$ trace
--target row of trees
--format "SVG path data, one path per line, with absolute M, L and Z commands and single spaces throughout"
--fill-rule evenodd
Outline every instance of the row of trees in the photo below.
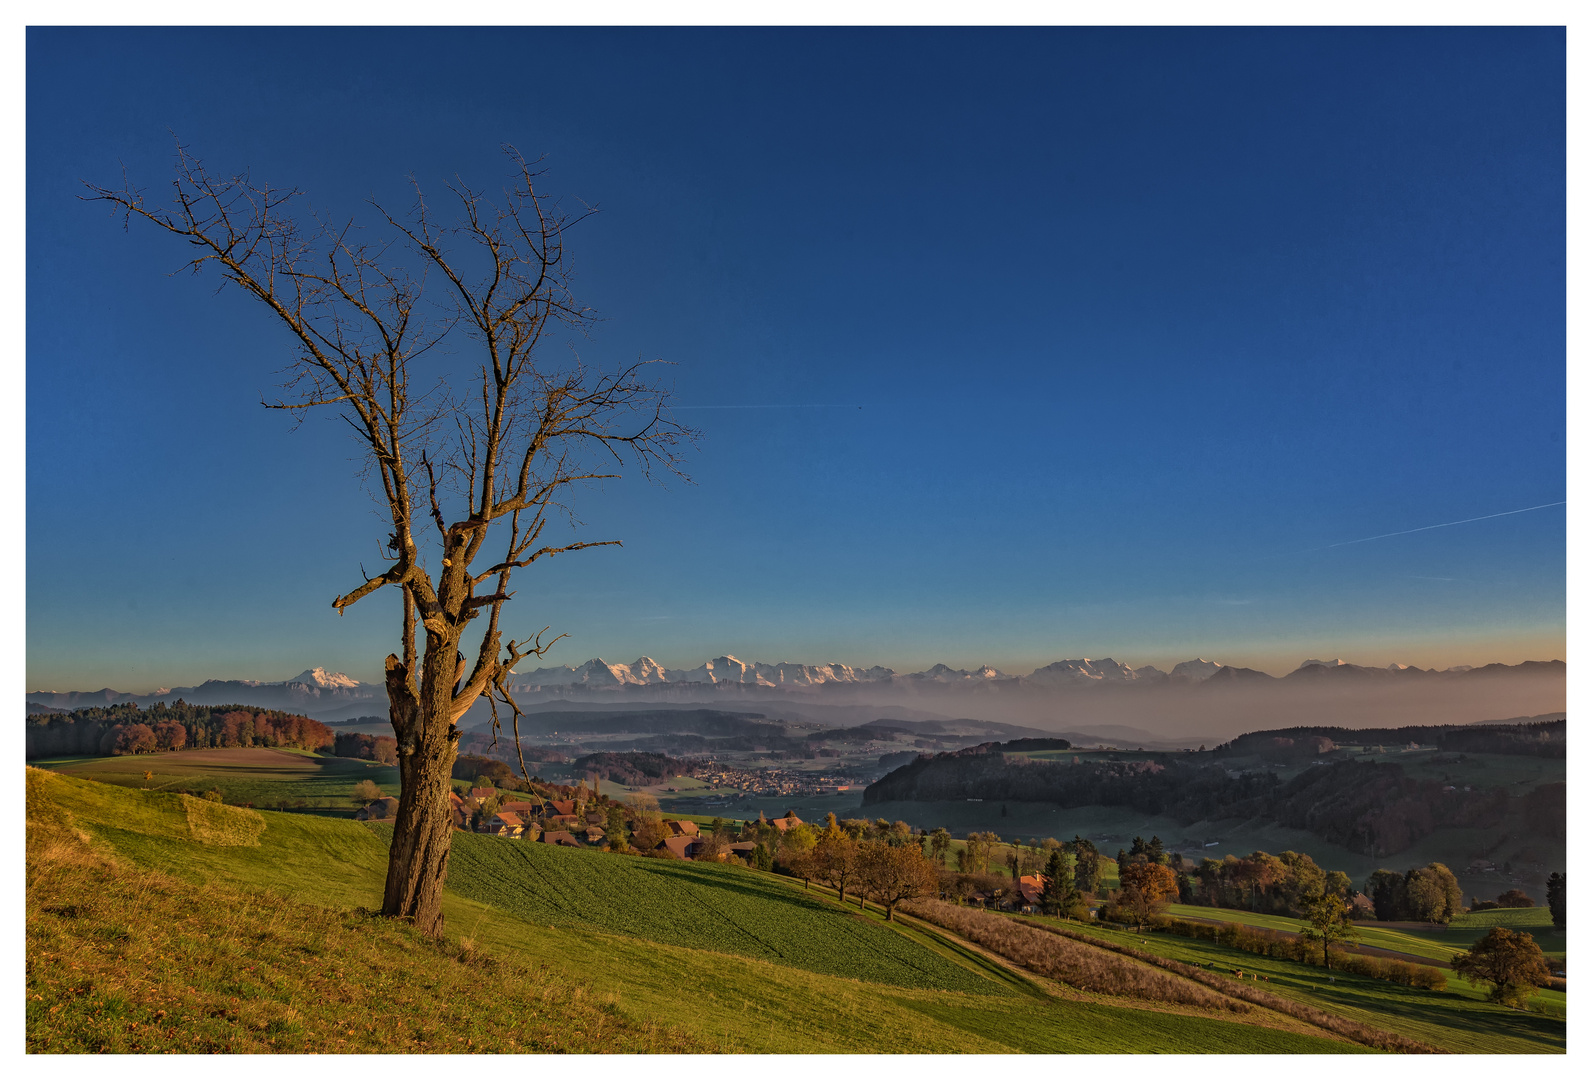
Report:
M 1377 918 L 1383 921 L 1407 920 L 1446 924 L 1464 911 L 1462 891 L 1453 872 L 1442 863 L 1433 862 L 1424 867 L 1413 868 L 1402 874 L 1384 869 L 1375 870 L 1366 881 L 1363 890 L 1371 902 Z
M 1258 850 L 1246 856 L 1229 855 L 1220 860 L 1205 858 L 1192 867 L 1178 855 L 1172 856 L 1172 868 L 1180 872 L 1179 893 L 1181 902 L 1213 907 L 1240 908 L 1275 914 L 1302 914 L 1308 899 L 1329 893 L 1342 896 L 1350 892 L 1350 880 L 1346 874 L 1336 871 L 1329 872 L 1318 866 L 1309 855 L 1290 851 L 1275 855 Z
M 118 755 L 168 752 L 187 748 L 284 747 L 319 750 L 333 743 L 333 732 L 323 724 L 303 715 L 240 706 L 194 706 L 180 700 L 170 705 L 161 701 L 143 710 L 135 703 L 80 709 L 70 713 L 29 716 L 27 724 L 26 753 L 28 758 L 74 755 Z
M 396 739 L 391 736 L 380 736 L 355 732 L 337 732 L 333 741 L 332 752 L 334 756 L 372 761 L 391 766 L 397 764 L 398 756 Z
M 859 838 L 840 826 L 832 813 L 824 829 L 816 836 L 811 847 L 793 851 L 784 859 L 788 871 L 806 881 L 816 881 L 835 889 L 842 904 L 849 890 L 859 898 L 859 905 L 870 899 L 885 908 L 887 921 L 892 921 L 897 905 L 906 900 L 939 894 L 940 872 L 924 853 L 922 844 L 907 841 L 889 824 L 883 833 Z M 897 843 L 891 843 L 891 833 L 896 833 Z

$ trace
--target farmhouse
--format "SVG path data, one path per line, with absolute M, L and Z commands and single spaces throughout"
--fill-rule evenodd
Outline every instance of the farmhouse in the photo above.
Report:
M 700 834 L 697 823 L 684 820 L 668 820 L 663 823 L 669 828 L 675 837 L 684 836 L 696 836 Z
M 486 823 L 484 831 L 492 835 L 509 838 L 519 838 L 523 835 L 525 824 L 520 815 L 512 811 L 503 810 L 496 814 Z
M 566 830 L 552 830 L 544 833 L 541 837 L 541 842 L 558 846 L 577 847 L 581 846 L 573 834 Z
M 1031 911 L 1039 902 L 1046 884 L 1046 878 L 1042 875 L 1022 875 L 1018 883 L 1018 896 L 1019 906 L 1025 911 Z
M 795 815 L 794 812 L 788 812 L 786 816 L 781 818 L 773 819 L 770 823 L 776 830 L 783 834 L 792 828 L 803 824 L 802 820 Z
M 668 850 L 683 859 L 691 859 L 695 857 L 702 847 L 702 842 L 699 837 L 680 835 L 666 838 L 659 846 Z
M 550 800 L 549 804 L 554 815 L 561 816 L 572 816 L 576 814 L 577 810 L 577 804 L 575 800 L 570 799 L 566 800 Z
M 395 817 L 398 806 L 398 798 L 385 797 L 376 800 L 356 811 L 354 817 L 358 820 L 388 820 Z

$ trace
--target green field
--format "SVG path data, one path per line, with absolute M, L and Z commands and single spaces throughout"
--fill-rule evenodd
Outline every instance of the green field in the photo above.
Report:
M 293 808 L 349 817 L 359 806 L 350 799 L 355 783 L 369 778 L 391 795 L 398 794 L 398 769 L 369 762 L 285 748 L 212 748 L 148 755 L 40 760 L 30 764 L 80 778 L 151 791 L 186 790 L 219 790 L 227 804 L 277 809 Z
M 1486 1002 L 1483 991 L 1451 976 L 1448 991 L 1430 991 L 1398 986 L 1384 981 L 1336 972 L 1287 960 L 1260 956 L 1205 941 L 1161 933 L 1138 933 L 1067 924 L 1069 928 L 1161 956 L 1222 971 L 1240 970 L 1270 977 L 1263 989 L 1320 1007 L 1382 1029 L 1418 1039 L 1453 1053 L 1564 1053 L 1566 1045 L 1565 994 L 1543 990 L 1536 999 L 1547 1015 L 1512 1010 Z
M 1056 997 L 961 948 L 836 907 L 829 910 L 790 882 L 729 867 L 633 859 L 584 851 L 548 850 L 542 863 L 517 841 L 460 836 L 456 884 L 444 897 L 449 930 L 560 987 L 587 987 L 637 1031 L 660 1023 L 684 1030 L 702 1048 L 766 1053 L 967 1052 L 1355 1052 L 1361 1047 L 1294 1031 L 1141 1008 L 1119 999 Z M 164 871 L 199 888 L 256 889 L 341 911 L 378 905 L 385 860 L 384 827 L 304 815 L 227 810 L 258 827 L 229 838 L 196 826 L 190 799 L 29 770 L 29 813 L 90 836 L 95 843 L 138 866 Z M 826 964 L 823 941 L 771 959 L 730 950 L 780 919 L 800 919 L 829 937 L 839 925 L 879 956 L 857 957 L 858 969 L 844 976 L 808 969 Z M 645 910 L 620 914 L 596 885 L 605 876 L 644 892 Z M 731 927 L 715 913 L 679 915 L 706 896 L 739 915 Z M 235 964 L 255 964 L 246 941 L 234 950 Z M 620 917 L 634 920 L 625 934 L 601 924 Z M 591 888 L 564 890 L 564 882 L 583 875 Z M 928 988 L 933 979 L 941 985 L 967 985 L 967 990 Z M 522 871 L 541 866 L 542 884 Z M 459 885 L 492 901 L 462 895 Z M 300 1012 L 319 1006 L 300 1001 Z
M 1371 922 L 1355 923 L 1359 944 L 1400 952 L 1419 959 L 1447 962 L 1457 953 L 1467 949 L 1494 925 L 1527 930 L 1550 959 L 1564 960 L 1566 931 L 1553 929 L 1547 908 L 1490 911 L 1462 916 L 1447 928 L 1417 929 L 1404 924 L 1394 927 Z M 1216 920 L 1297 933 L 1304 924 L 1295 918 L 1229 909 L 1177 904 L 1169 906 L 1168 913 L 1181 918 Z M 1483 918 L 1490 915 L 1498 916 L 1490 920 Z
M 542 844 L 506 843 L 491 837 L 463 834 L 456 836 L 450 861 L 449 888 L 462 896 L 506 910 L 531 922 L 599 929 L 630 937 L 751 956 L 807 970 L 897 986 L 995 993 L 998 986 L 868 919 L 788 887 L 773 876 L 749 869 L 661 859 L 619 858 L 594 850 L 565 849 Z

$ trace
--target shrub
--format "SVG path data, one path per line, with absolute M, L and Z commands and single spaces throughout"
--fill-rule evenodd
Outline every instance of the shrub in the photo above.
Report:
M 1430 965 L 1353 953 L 1340 953 L 1333 962 L 1338 970 L 1383 980 L 1399 985 L 1437 991 L 1446 990 L 1448 985 L 1447 976 L 1442 970 Z

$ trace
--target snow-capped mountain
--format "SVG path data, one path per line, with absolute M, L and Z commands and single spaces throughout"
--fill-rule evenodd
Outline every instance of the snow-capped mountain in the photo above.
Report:
M 941 684 L 978 683 L 1011 678 L 989 665 L 983 665 L 972 671 L 961 669 L 953 669 L 942 663 L 938 663 L 926 671 L 908 674 L 905 678 L 914 681 Z
M 1097 660 L 1085 658 L 1058 661 L 1034 671 L 1024 681 L 1037 686 L 1071 686 L 1105 682 L 1130 682 L 1141 678 L 1140 674 L 1129 666 L 1108 658 Z
M 365 685 L 341 672 L 329 673 L 323 668 L 318 666 L 307 670 L 292 679 L 285 680 L 283 685 L 294 684 L 301 684 L 324 690 L 355 690 Z
M 666 669 L 649 657 L 642 657 L 630 664 L 610 664 L 597 657 L 578 667 L 565 666 L 542 668 L 516 675 L 512 685 L 525 689 L 565 685 L 598 686 L 677 684 L 735 684 L 773 688 L 811 687 L 825 684 L 887 681 L 896 674 L 890 669 L 875 666 L 861 671 L 840 663 L 813 665 L 785 662 L 770 664 L 762 662 L 746 663 L 730 655 L 723 655 L 690 669 Z
M 1171 676 L 1197 682 L 1207 679 L 1223 666 L 1221 663 L 1200 658 L 1182 662 L 1172 668 Z

